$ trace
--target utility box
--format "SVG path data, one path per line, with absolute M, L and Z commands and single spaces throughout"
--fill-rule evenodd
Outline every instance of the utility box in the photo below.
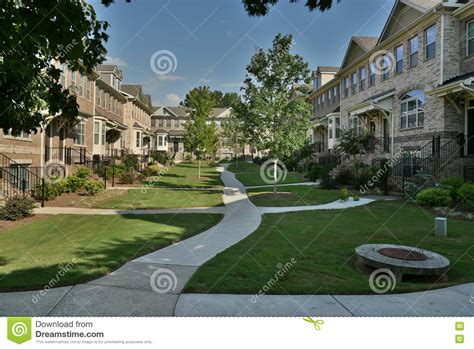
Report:
M 443 217 L 435 217 L 435 236 L 444 238 L 447 237 L 447 218 Z

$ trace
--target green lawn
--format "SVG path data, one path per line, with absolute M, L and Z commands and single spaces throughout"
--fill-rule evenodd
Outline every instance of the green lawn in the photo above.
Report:
M 181 189 L 153 188 L 149 189 L 145 188 L 143 189 L 132 189 L 128 190 L 124 193 L 120 190 L 114 190 L 111 195 L 106 196 L 103 200 L 97 201 L 91 207 L 100 208 L 125 209 L 148 209 L 171 208 L 223 206 L 222 196 L 222 192 L 218 190 L 193 190 Z
M 339 199 L 339 190 L 325 190 L 314 186 L 297 185 L 295 186 L 289 186 L 279 187 L 276 196 L 273 192 L 273 188 L 260 188 L 248 189 L 247 193 L 251 201 L 258 206 L 276 206 L 280 207 L 287 206 L 301 206 L 325 204 Z
M 200 188 L 213 187 L 224 187 L 220 179 L 220 173 L 217 172 L 215 164 L 209 163 L 202 161 L 201 166 L 201 178 L 198 178 L 198 161 L 193 162 L 184 162 L 172 166 L 160 176 L 152 177 L 147 178 L 147 182 L 157 187 L 180 188 L 184 187 L 189 188 L 196 187 Z
M 260 166 L 252 163 L 240 162 L 237 164 L 234 162 L 229 165 L 228 170 L 236 174 L 236 178 L 243 184 L 246 186 L 261 185 L 265 185 L 269 184 L 262 179 L 260 173 Z M 301 174 L 289 171 L 284 181 L 279 182 L 279 184 L 286 184 L 302 182 L 307 181 Z
M 448 238 L 442 239 L 433 237 L 433 215 L 412 204 L 404 205 L 393 202 L 376 202 L 364 207 L 342 210 L 310 211 L 281 214 L 264 214 L 262 225 L 252 234 L 244 240 L 218 255 L 199 269 L 186 286 L 186 292 L 251 294 L 257 294 L 269 281 L 274 280 L 280 263 L 284 265 L 293 258 L 297 261 L 266 293 L 274 294 L 373 294 L 369 287 L 368 276 L 355 270 L 354 263 L 354 248 L 365 243 L 390 243 L 417 246 L 442 254 L 450 260 L 452 268 L 448 271 L 448 280 L 437 282 L 433 279 L 420 281 L 404 281 L 396 286 L 394 292 L 399 293 L 437 288 L 474 281 L 474 221 L 448 219 Z
M 222 216 L 203 214 L 179 214 L 177 215 L 135 215 L 99 216 L 65 215 L 53 216 L 13 228 L 0 234 L 0 291 L 35 289 L 43 288 L 53 279 L 56 286 L 64 286 L 88 281 L 109 273 L 128 261 L 139 256 L 156 250 L 199 233 L 218 223 Z M 68 263 L 72 263 L 73 259 L 77 260 L 69 271 L 58 274 Z

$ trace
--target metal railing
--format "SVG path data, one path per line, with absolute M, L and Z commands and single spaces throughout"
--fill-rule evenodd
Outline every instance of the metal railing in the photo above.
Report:
M 45 147 L 45 151 L 44 156 L 45 163 L 54 162 L 59 162 L 63 163 L 67 165 L 82 164 L 92 158 L 91 154 L 87 152 L 86 148 L 76 147 Z
M 9 198 L 19 195 L 23 196 L 27 195 L 41 200 L 41 206 L 44 206 L 44 180 L 41 175 L 41 167 L 34 167 L 30 168 L 26 165 L 17 163 L 5 155 L 0 153 L 0 161 L 2 166 L 0 168 L 0 182 L 2 194 L 4 197 Z

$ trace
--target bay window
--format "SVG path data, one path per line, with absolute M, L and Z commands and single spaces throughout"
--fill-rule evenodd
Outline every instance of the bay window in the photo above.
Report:
M 424 115 L 425 99 L 424 92 L 420 90 L 414 90 L 407 93 L 401 98 L 400 129 L 406 129 L 418 127 L 422 127 L 424 124 Z

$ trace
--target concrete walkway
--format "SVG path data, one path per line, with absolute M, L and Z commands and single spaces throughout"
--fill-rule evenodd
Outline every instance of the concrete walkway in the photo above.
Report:
M 217 206 L 215 207 L 206 207 L 184 208 L 156 209 L 136 209 L 132 210 L 112 209 L 79 208 L 71 207 L 41 207 L 33 209 L 35 214 L 57 215 L 61 214 L 84 215 L 114 215 L 137 214 L 141 215 L 154 214 L 170 214 L 193 213 L 225 214 L 227 208 L 223 206 Z
M 361 206 L 375 201 L 374 199 L 360 198 L 359 201 L 354 201 L 352 197 L 350 197 L 349 200 L 345 201 L 338 200 L 327 204 L 315 205 L 304 206 L 282 207 L 258 207 L 261 214 L 272 213 L 294 212 L 298 211 L 319 210 L 324 210 L 343 209 Z
M 87 283 L 68 287 L 55 288 L 45 291 L 33 291 L 0 293 L 0 316 L 190 316 L 305 316 L 309 315 L 326 316 L 474 316 L 474 283 L 431 291 L 393 295 L 262 295 L 256 300 L 250 295 L 200 294 L 182 294 L 183 287 L 201 265 L 250 234 L 260 225 L 261 219 L 260 211 L 249 200 L 242 185 L 231 172 L 225 171 L 220 175 L 226 187 L 224 191 L 225 215 L 221 222 L 201 234 L 129 262 L 110 274 Z M 335 208 L 345 208 L 356 203 L 360 205 L 374 200 L 362 198 L 359 202 L 347 201 L 336 207 L 338 202 L 316 207 L 331 205 Z M 109 210 L 124 214 L 130 210 Z M 208 210 L 212 208 L 195 208 L 194 210 Z M 296 207 L 291 210 L 300 210 L 304 208 Z M 148 213 L 152 210 L 140 210 Z
M 300 182 L 296 183 L 282 184 L 277 184 L 277 187 L 294 186 L 319 186 L 320 183 L 318 182 Z M 272 188 L 273 186 L 273 184 L 268 184 L 270 185 L 265 185 L 249 186 L 244 187 L 247 189 L 266 188 Z

